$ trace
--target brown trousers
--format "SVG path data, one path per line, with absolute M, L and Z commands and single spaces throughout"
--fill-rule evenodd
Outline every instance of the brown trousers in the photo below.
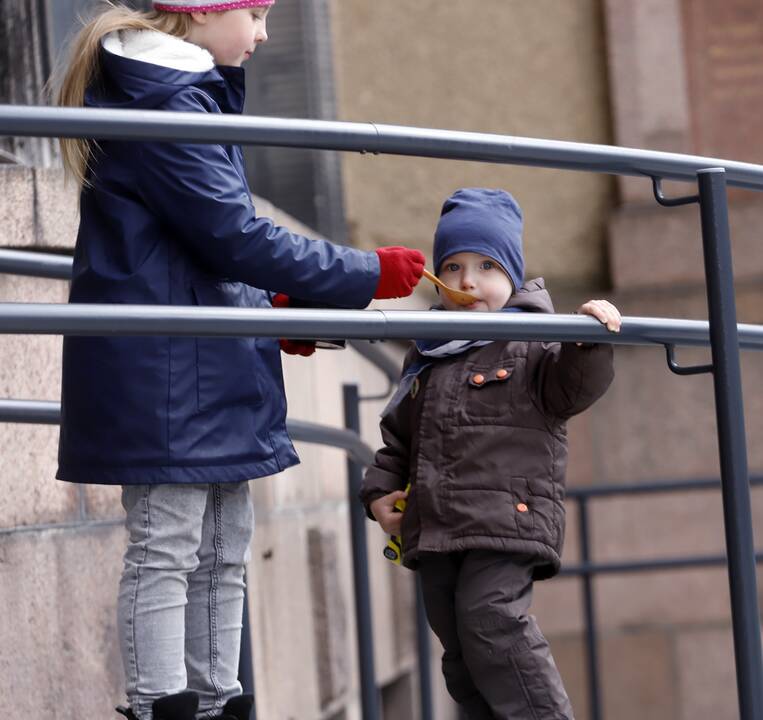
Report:
M 533 616 L 527 615 L 532 597 L 532 563 L 528 559 L 501 552 L 473 550 L 459 553 L 429 553 L 421 555 L 419 571 L 428 622 L 444 647 L 442 668 L 449 693 L 462 708 L 469 720 L 574 720 L 571 706 L 548 645 Z

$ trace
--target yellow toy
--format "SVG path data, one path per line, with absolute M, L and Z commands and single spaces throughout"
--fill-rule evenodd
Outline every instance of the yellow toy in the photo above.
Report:
M 402 553 L 402 541 L 401 536 L 393 535 L 388 538 L 387 544 L 383 551 L 384 557 L 397 565 L 401 565 Z M 406 509 L 406 499 L 400 499 L 395 502 L 394 506 L 395 510 L 401 513 Z M 406 495 L 409 491 L 411 486 L 409 482 L 405 489 Z

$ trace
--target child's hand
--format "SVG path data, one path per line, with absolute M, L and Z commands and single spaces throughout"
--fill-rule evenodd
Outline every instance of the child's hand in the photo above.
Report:
M 372 502 L 369 507 L 374 517 L 385 532 L 390 535 L 400 536 L 401 531 L 402 513 L 394 508 L 395 503 L 400 500 L 408 497 L 406 491 L 396 491 L 379 498 Z
M 610 332 L 620 332 L 622 319 L 619 310 L 612 304 L 605 300 L 590 300 L 579 307 L 576 313 L 589 315 L 594 317 L 607 327 Z

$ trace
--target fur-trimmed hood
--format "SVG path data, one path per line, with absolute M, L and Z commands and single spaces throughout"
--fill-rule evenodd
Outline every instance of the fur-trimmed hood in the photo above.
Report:
M 213 69 L 215 65 L 212 55 L 205 49 L 179 38 L 157 31 L 143 30 L 114 31 L 103 38 L 102 45 L 108 52 L 126 58 L 186 72 L 205 72 Z
M 162 32 L 129 30 L 113 32 L 103 38 L 99 62 L 99 75 L 86 92 L 85 105 L 93 107 L 144 109 L 160 109 L 170 97 L 183 88 L 194 86 L 209 96 L 223 113 L 242 113 L 245 96 L 244 70 L 240 67 L 216 66 L 210 52 L 198 46 Z

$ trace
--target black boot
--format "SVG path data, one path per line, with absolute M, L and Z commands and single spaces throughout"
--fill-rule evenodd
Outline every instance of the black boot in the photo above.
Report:
M 198 693 L 191 691 L 186 691 L 166 696 L 155 700 L 152 705 L 153 715 L 153 720 L 194 720 L 199 702 Z M 139 720 L 130 708 L 117 707 L 117 712 L 123 715 L 130 720 Z
M 218 716 L 219 720 L 249 720 L 251 711 L 254 703 L 254 697 L 250 694 L 243 694 L 232 698 L 228 700 L 223 708 L 222 715 Z

